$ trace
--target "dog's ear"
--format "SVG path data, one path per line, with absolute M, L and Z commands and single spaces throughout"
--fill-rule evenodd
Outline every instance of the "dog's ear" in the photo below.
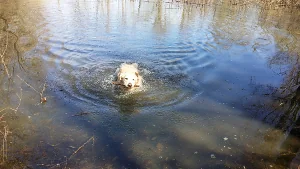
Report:
M 136 63 L 131 64 L 136 68 L 138 68 L 138 64 Z
M 123 74 L 121 73 L 119 73 L 118 76 L 119 79 L 117 80 L 121 81 L 123 77 Z
M 135 72 L 135 74 L 138 78 L 139 77 L 139 73 L 137 72 Z

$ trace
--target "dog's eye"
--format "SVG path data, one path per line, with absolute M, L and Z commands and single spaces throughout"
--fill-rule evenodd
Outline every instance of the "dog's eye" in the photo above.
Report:
M 125 80 L 128 80 L 128 78 L 125 78 Z
M 135 81 L 135 79 L 131 79 L 134 81 Z

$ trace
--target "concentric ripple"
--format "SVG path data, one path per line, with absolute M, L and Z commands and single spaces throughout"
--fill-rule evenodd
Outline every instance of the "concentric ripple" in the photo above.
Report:
M 118 9 L 113 10 L 118 6 L 111 5 L 110 13 L 98 13 L 98 11 L 85 11 L 87 15 L 79 15 L 74 11 L 68 11 L 68 9 L 61 11 L 59 6 L 55 7 L 58 16 L 49 17 L 49 22 L 53 23 L 48 25 L 51 36 L 47 42 L 50 46 L 47 52 L 44 56 L 44 60 L 56 66 L 50 68 L 51 75 L 49 77 L 51 81 L 55 81 L 55 86 L 59 86 L 61 95 L 65 98 L 73 100 L 78 104 L 85 104 L 89 110 L 91 105 L 97 110 L 100 108 L 109 110 L 113 109 L 122 113 L 142 112 L 156 110 L 159 108 L 170 108 L 186 102 L 190 99 L 202 93 L 203 89 L 199 77 L 194 78 L 201 70 L 201 75 L 205 75 L 205 71 L 214 66 L 215 62 L 215 58 L 213 52 L 215 44 L 212 33 L 206 27 L 200 26 L 196 20 L 192 22 L 190 26 L 197 29 L 183 28 L 179 27 L 180 23 L 167 17 L 165 21 L 172 22 L 168 28 L 168 31 L 164 33 L 163 22 L 157 22 L 157 20 L 145 22 L 141 15 L 132 13 L 130 10 L 123 11 L 132 17 L 127 18 L 120 14 Z M 140 72 L 144 79 L 144 83 L 143 88 L 135 92 L 122 91 L 112 84 L 116 70 L 123 62 L 132 63 L 138 63 Z M 79 17 L 74 20 L 68 17 L 70 12 Z M 65 24 L 55 27 L 53 27 L 63 20 Z M 150 12 L 151 8 L 143 9 L 145 13 Z
M 77 102 L 85 103 L 87 105 L 109 110 L 113 107 L 114 108 L 122 113 L 132 113 L 156 109 L 159 108 L 174 106 L 183 102 L 187 99 L 200 92 L 198 84 L 193 84 L 188 76 L 184 74 L 168 74 L 155 72 L 148 67 L 140 66 L 140 73 L 143 77 L 143 87 L 139 89 L 131 91 L 125 91 L 112 84 L 112 82 L 115 78 L 115 71 L 121 63 L 113 62 L 102 64 L 91 64 L 83 66 L 77 69 L 64 69 L 64 70 L 51 77 L 56 77 L 56 86 L 60 86 L 60 91 L 63 93 L 64 97 L 71 98 Z

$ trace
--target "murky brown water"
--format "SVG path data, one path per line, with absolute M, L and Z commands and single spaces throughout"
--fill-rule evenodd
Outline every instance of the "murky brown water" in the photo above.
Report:
M 195 168 L 286 168 L 300 165 L 297 153 L 300 147 L 299 134 L 297 128 L 300 124 L 298 118 L 300 94 L 299 81 L 300 12 L 298 8 L 290 8 L 267 6 L 233 4 L 216 1 L 194 2 L 190 4 L 178 2 L 110 0 L 98 1 L 46 1 L 42 0 L 12 1 L 1 0 L 0 5 L 0 51 L 1 61 L 0 88 L 1 150 L 1 168 Z M 122 62 L 138 63 L 145 82 L 143 91 L 132 93 L 124 93 L 116 90 L 111 83 L 115 71 Z

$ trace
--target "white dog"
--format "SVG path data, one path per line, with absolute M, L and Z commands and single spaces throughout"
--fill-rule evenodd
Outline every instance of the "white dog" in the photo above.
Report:
M 136 87 L 140 87 L 142 84 L 142 78 L 139 74 L 138 68 L 138 64 L 136 63 L 131 64 L 123 63 L 120 67 L 116 72 L 117 77 L 117 81 L 114 81 L 113 84 L 119 85 L 123 86 L 128 89 L 132 89 Z

